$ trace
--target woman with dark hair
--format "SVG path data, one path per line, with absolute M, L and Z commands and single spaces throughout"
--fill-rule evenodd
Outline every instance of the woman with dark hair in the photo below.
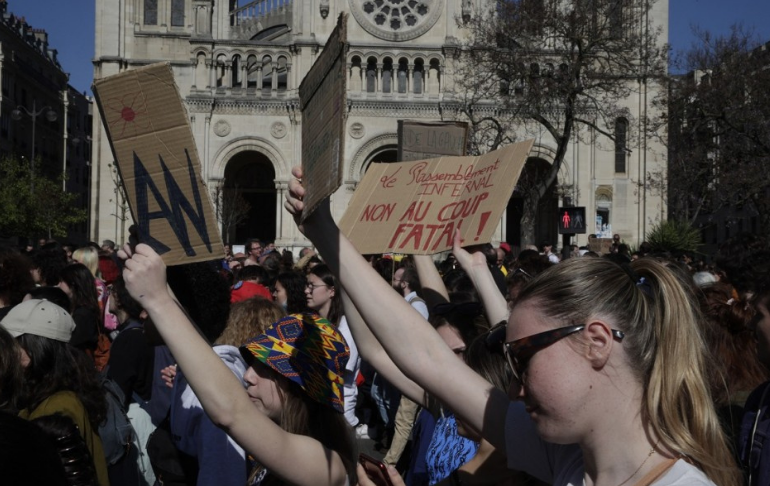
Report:
M 78 263 L 66 266 L 61 272 L 61 280 L 58 286 L 67 294 L 71 302 L 70 311 L 77 327 L 72 334 L 71 345 L 90 354 L 96 349 L 101 323 L 101 316 L 95 280 L 94 276 L 85 265 Z
M 276 303 L 280 305 L 289 313 L 304 313 L 309 311 L 307 299 L 305 291 L 306 290 L 307 280 L 304 275 L 294 271 L 287 271 L 278 275 L 274 285 L 273 296 Z
M 98 434 L 99 424 L 105 419 L 107 407 L 102 389 L 99 384 L 93 364 L 83 352 L 68 344 L 76 326 L 71 316 L 63 309 L 47 301 L 33 299 L 21 303 L 13 308 L 0 324 L 14 336 L 20 347 L 20 362 L 24 369 L 22 386 L 19 399 L 20 417 L 30 420 L 43 416 L 60 413 L 72 419 L 77 426 L 91 454 L 100 486 L 109 484 L 106 463 L 101 440 Z
M 227 431 L 262 467 L 252 484 L 294 484 L 302 486 L 341 486 L 357 484 L 355 442 L 342 414 L 342 376 L 349 353 L 341 335 L 327 320 L 311 314 L 288 316 L 275 323 L 239 350 L 249 366 L 244 376 L 248 389 L 244 392 L 243 385 L 202 338 L 167 290 L 165 267 L 161 258 L 148 245 L 140 244 L 133 250 L 127 246 L 119 253 L 126 259 L 124 275 L 128 289 L 147 311 L 176 358 L 187 379 L 211 420 Z
M 343 314 L 344 311 L 340 294 L 334 277 L 326 264 L 318 264 L 310 269 L 307 275 L 307 282 L 305 290 L 308 308 L 325 318 L 335 326 L 345 338 L 350 350 L 350 357 L 346 366 L 344 391 L 345 395 L 345 416 L 352 427 L 362 427 L 358 430 L 359 436 L 364 434 L 363 427 L 355 413 L 358 392 L 356 382 L 361 366 L 361 359 L 346 320 Z

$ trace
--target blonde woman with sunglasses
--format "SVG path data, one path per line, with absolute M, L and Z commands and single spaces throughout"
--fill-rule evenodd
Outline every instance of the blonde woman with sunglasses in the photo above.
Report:
M 654 260 L 642 259 L 625 268 L 604 259 L 576 259 L 564 262 L 535 277 L 523 288 L 511 312 L 504 338 L 500 341 L 515 377 L 506 396 L 454 357 L 428 323 L 374 272 L 333 222 L 327 200 L 298 227 L 321 252 L 376 337 L 402 372 L 444 403 L 508 458 L 508 465 L 555 485 L 619 486 L 664 485 L 738 485 L 741 480 L 720 427 L 704 376 L 707 369 L 706 347 L 700 332 L 694 299 L 672 271 Z M 301 169 L 295 167 L 285 207 L 298 220 L 304 207 Z M 454 484 L 462 484 L 463 477 L 453 477 Z

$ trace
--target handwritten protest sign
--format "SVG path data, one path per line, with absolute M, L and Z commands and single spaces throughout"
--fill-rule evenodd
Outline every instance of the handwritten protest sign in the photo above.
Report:
M 223 257 L 223 249 L 209 195 L 201 177 L 199 158 L 186 113 L 169 64 L 160 63 L 97 80 L 93 88 L 101 115 L 127 196 L 132 216 L 138 227 L 140 240 L 154 248 L 168 265 L 210 260 Z
M 447 155 L 466 155 L 466 149 L 468 137 L 468 124 L 464 122 L 429 122 L 406 120 L 398 120 L 398 160 L 404 162 L 436 158 Z
M 299 87 L 300 106 L 302 113 L 302 151 L 303 183 L 306 192 L 304 197 L 305 207 L 301 219 L 303 220 L 316 209 L 321 202 L 335 192 L 342 183 L 343 173 L 342 169 L 344 153 L 346 101 L 346 63 L 345 56 L 347 36 L 347 13 L 339 16 L 337 25 L 322 51 Z
M 339 226 L 362 254 L 394 252 L 410 254 L 434 254 L 451 248 L 455 229 L 459 229 L 466 244 L 488 243 L 512 193 L 533 143 L 530 139 L 478 157 L 449 157 L 413 162 L 372 164 L 359 185 Z

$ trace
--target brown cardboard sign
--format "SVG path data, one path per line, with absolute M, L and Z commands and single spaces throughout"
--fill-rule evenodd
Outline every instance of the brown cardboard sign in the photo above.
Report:
M 224 257 L 223 247 L 208 192 L 202 179 L 199 158 L 188 119 L 169 64 L 158 63 L 95 81 L 93 89 L 121 178 L 127 194 L 132 216 L 138 228 L 140 241 L 148 244 L 160 254 L 167 265 L 204 261 Z
M 613 242 L 612 238 L 589 238 L 588 245 L 589 251 L 593 251 L 600 255 L 611 253 L 612 243 Z
M 366 254 L 394 252 L 410 254 L 432 254 L 451 249 L 455 229 L 459 229 L 466 245 L 489 243 L 516 184 L 534 141 L 529 139 L 477 157 L 446 157 L 414 162 L 372 164 L 357 188 L 347 210 L 340 223 L 341 231 L 348 236 L 360 253 Z
M 347 14 L 343 13 L 339 16 L 337 25 L 322 51 L 299 87 L 300 106 L 302 113 L 302 153 L 303 183 L 305 190 L 303 220 L 315 210 L 322 201 L 333 194 L 342 185 L 346 110 L 346 82 L 347 76 L 345 54 L 347 42 Z
M 447 155 L 465 156 L 468 138 L 468 124 L 464 122 L 427 122 L 408 120 L 398 120 L 398 160 L 403 162 L 436 158 Z

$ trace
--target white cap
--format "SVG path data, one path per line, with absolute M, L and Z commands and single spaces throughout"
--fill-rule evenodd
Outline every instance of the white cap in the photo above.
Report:
M 0 323 L 14 338 L 24 334 L 30 334 L 48 338 L 68 343 L 76 326 L 74 320 L 68 312 L 59 306 L 46 300 L 31 299 L 14 306 Z

